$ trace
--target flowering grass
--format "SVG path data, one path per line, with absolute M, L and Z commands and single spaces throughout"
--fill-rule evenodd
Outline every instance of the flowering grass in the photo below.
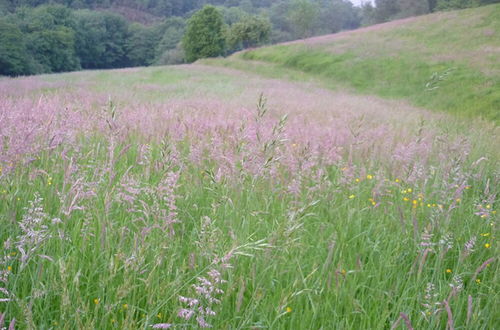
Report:
M 0 103 L 0 224 L 0 326 L 49 329 L 94 328 L 98 329 L 177 328 L 363 329 L 404 328 L 494 328 L 499 321 L 498 208 L 498 127 L 485 121 L 467 121 L 415 108 L 403 103 L 330 91 L 317 87 L 315 83 L 295 83 L 265 78 L 233 70 L 196 65 L 179 67 L 87 72 L 2 80 Z

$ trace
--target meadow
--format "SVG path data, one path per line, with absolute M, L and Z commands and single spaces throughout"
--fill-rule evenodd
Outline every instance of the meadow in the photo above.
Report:
M 322 83 L 326 87 L 332 89 L 343 88 L 360 94 L 372 94 L 391 99 L 403 99 L 416 106 L 442 111 L 467 118 L 480 117 L 500 123 L 500 74 L 499 53 L 500 5 L 491 5 L 486 7 L 448 12 L 441 12 L 421 17 L 413 17 L 350 31 L 241 52 L 229 60 L 212 60 L 206 61 L 212 64 L 259 72 L 267 76 L 303 79 L 304 75 Z
M 494 108 L 463 116 L 431 107 L 427 111 L 409 98 L 386 96 L 336 84 L 334 88 L 323 78 L 307 72 L 248 61 L 248 65 L 240 58 L 271 51 L 265 48 L 224 60 L 213 60 L 192 65 L 81 72 L 0 80 L 0 288 L 0 326 L 23 329 L 146 329 L 150 328 L 283 329 L 495 329 L 499 323 L 498 202 L 500 137 Z

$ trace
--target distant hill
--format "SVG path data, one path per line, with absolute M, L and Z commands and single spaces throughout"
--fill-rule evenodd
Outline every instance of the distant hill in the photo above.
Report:
M 330 86 L 349 88 L 361 93 L 375 94 L 387 98 L 404 99 L 415 105 L 467 116 L 480 117 L 500 123 L 500 3 L 478 8 L 436 13 L 424 16 L 403 19 L 356 30 L 312 38 L 236 53 L 226 65 L 245 67 L 237 62 L 245 61 L 249 64 L 262 63 L 272 64 L 276 68 L 292 69 L 317 77 Z

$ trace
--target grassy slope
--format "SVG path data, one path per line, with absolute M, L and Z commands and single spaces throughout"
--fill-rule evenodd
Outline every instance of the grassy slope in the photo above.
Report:
M 229 61 L 213 61 L 209 63 L 242 68 L 248 67 L 257 71 L 255 62 L 248 66 L 240 61 L 257 61 L 275 64 L 274 73 L 279 76 L 290 76 L 289 68 L 307 74 L 301 77 L 297 72 L 294 78 L 301 79 L 309 77 L 320 78 L 327 86 L 350 88 L 357 92 L 374 94 L 387 98 L 404 99 L 417 106 L 472 117 L 480 117 L 500 123 L 500 63 L 499 59 L 500 31 L 500 5 L 492 5 L 475 9 L 442 13 L 392 22 L 354 31 L 309 39 L 303 41 L 256 49 L 237 54 Z M 269 72 L 269 64 L 261 71 Z

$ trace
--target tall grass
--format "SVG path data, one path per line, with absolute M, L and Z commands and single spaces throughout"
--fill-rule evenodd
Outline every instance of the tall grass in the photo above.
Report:
M 264 61 L 274 63 L 320 77 L 325 80 L 349 87 L 360 93 L 370 93 L 387 98 L 404 99 L 415 105 L 430 109 L 440 110 L 461 116 L 480 117 L 497 122 L 500 120 L 500 92 L 500 80 L 496 77 L 488 77 L 472 69 L 454 62 L 444 62 L 432 64 L 418 60 L 412 56 L 400 56 L 359 58 L 349 53 L 337 55 L 319 50 L 311 50 L 308 46 L 277 46 L 245 52 L 240 55 L 242 59 Z
M 498 253 L 498 171 L 493 138 L 486 142 L 480 132 L 467 137 L 424 122 L 417 126 L 403 113 L 394 120 L 404 127 L 390 126 L 389 121 L 366 120 L 351 112 L 316 114 L 305 112 L 284 114 L 277 112 L 264 100 L 230 111 L 216 103 L 201 111 L 182 104 L 119 102 L 82 91 L 85 99 L 64 89 L 41 101 L 30 94 L 1 99 L 2 137 L 0 187 L 0 241 L 3 247 L 0 257 L 0 319 L 4 326 L 15 324 L 20 328 L 80 328 L 119 329 L 189 327 L 298 329 L 309 328 L 347 328 L 364 329 L 397 327 L 440 328 L 447 326 L 491 329 L 498 323 L 499 282 Z

